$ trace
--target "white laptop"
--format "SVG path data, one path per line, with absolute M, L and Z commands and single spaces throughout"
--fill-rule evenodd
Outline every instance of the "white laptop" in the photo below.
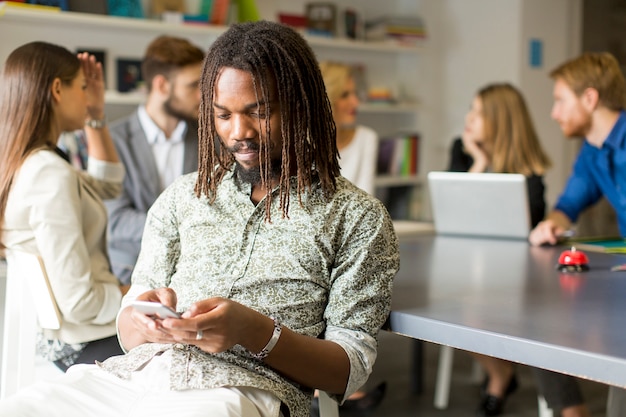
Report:
M 444 234 L 499 237 L 504 238 L 527 239 L 531 226 L 526 178 L 521 174 L 474 173 L 448 172 L 433 172 L 428 173 L 428 181 L 435 229 L 438 234 Z

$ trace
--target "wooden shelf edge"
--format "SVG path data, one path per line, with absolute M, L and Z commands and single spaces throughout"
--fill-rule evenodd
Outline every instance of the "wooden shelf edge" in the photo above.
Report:
M 137 32 L 173 33 L 182 34 L 205 34 L 218 36 L 226 30 L 226 26 L 170 23 L 152 19 L 142 18 L 135 18 L 64 11 L 51 12 L 13 6 L 5 3 L 0 3 L 0 20 L 8 19 L 31 24 L 41 24 L 45 22 L 58 25 L 71 25 L 75 27 L 101 27 L 120 30 L 124 29 Z
M 392 175 L 378 175 L 375 179 L 375 186 L 380 187 L 406 186 L 416 186 L 421 185 L 423 181 L 419 176 L 415 175 L 408 176 Z
M 313 48 L 318 47 L 323 47 L 339 49 L 357 50 L 388 53 L 399 53 L 418 54 L 425 50 L 423 46 L 418 44 L 414 45 L 403 45 L 391 40 L 389 41 L 369 41 L 355 40 L 344 38 L 333 38 L 308 35 L 304 34 L 303 36 Z
M 145 102 L 145 94 L 133 92 L 134 93 L 123 93 L 113 90 L 107 90 L 105 93 L 105 103 L 108 105 L 138 105 Z
M 364 113 L 396 113 L 400 114 L 404 113 L 409 114 L 413 114 L 417 112 L 419 108 L 418 103 L 396 103 L 392 104 L 386 103 L 373 103 L 363 102 L 358 106 L 358 111 Z

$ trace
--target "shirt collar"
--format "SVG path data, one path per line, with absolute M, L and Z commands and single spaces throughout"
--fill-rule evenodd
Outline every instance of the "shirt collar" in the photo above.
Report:
M 146 136 L 147 142 L 151 145 L 164 142 L 169 138 L 166 138 L 164 133 L 156 124 L 148 114 L 145 108 L 145 105 L 140 105 L 138 109 L 138 115 L 139 121 Z M 175 143 L 182 142 L 187 128 L 186 121 L 180 120 L 169 139 L 169 143 Z
M 604 143 L 603 142 L 602 148 L 613 150 L 623 148 L 625 144 L 624 143 L 626 139 L 626 111 L 621 111 L 619 116 L 616 122 Z

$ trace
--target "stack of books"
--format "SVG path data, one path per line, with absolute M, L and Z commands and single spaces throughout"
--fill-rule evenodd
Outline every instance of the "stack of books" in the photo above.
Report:
M 390 40 L 402 44 L 408 44 L 413 45 L 426 38 L 426 31 L 424 23 L 421 17 L 383 17 L 370 21 L 365 24 L 365 36 L 366 40 L 375 41 L 379 41 Z
M 419 146 L 420 138 L 418 133 L 408 133 L 395 135 L 391 137 L 381 138 L 379 146 L 379 151 L 377 165 L 377 171 L 378 175 L 404 176 L 413 176 L 418 174 Z

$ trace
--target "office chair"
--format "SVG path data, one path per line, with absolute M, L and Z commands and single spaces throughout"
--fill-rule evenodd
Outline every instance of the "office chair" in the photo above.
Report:
M 45 329 L 60 329 L 61 316 L 52 294 L 43 262 L 39 256 L 26 252 L 14 250 L 10 250 L 6 252 L 7 261 L 6 294 L 3 330 L 2 349 L 2 360 L 0 372 L 0 399 L 8 396 L 35 381 L 35 349 L 38 326 Z

